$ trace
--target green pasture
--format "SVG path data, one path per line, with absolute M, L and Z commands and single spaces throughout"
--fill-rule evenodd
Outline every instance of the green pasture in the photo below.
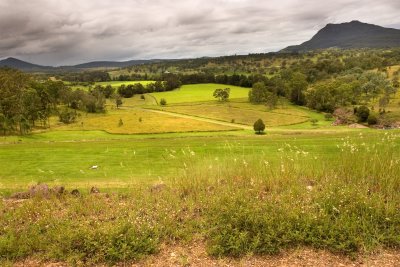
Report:
M 186 164 L 201 159 L 207 158 L 215 161 L 215 166 L 218 166 L 218 161 L 228 156 L 242 160 L 255 155 L 264 155 L 266 160 L 273 162 L 278 160 L 281 154 L 280 149 L 286 149 L 288 146 L 312 154 L 317 161 L 322 160 L 326 163 L 335 158 L 340 151 L 337 147 L 347 136 L 356 137 L 361 141 L 368 142 L 368 137 L 384 136 L 385 132 L 380 132 L 365 130 L 355 130 L 347 132 L 301 132 L 273 133 L 262 136 L 257 136 L 246 131 L 217 133 L 166 134 L 154 135 L 113 135 L 98 131 L 65 131 L 36 134 L 22 138 L 10 137 L 0 140 L 0 190 L 5 191 L 25 188 L 30 184 L 41 182 L 52 184 L 61 184 L 71 187 L 87 187 L 94 185 L 103 187 L 118 188 L 143 183 L 147 184 L 159 181 L 167 181 L 174 177 L 184 170 Z M 90 168 L 98 165 L 97 169 Z
M 230 88 L 230 99 L 247 98 L 248 96 L 249 89 L 241 87 L 229 85 L 217 84 L 195 84 L 193 85 L 184 85 L 178 89 L 174 90 L 175 91 L 152 93 L 151 95 L 155 97 L 159 102 L 161 98 L 167 99 L 167 104 L 169 104 L 195 102 L 212 101 L 217 101 L 213 96 L 214 89 L 222 88 Z

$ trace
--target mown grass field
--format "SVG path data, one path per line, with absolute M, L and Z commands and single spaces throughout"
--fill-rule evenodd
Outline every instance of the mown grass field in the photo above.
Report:
M 53 130 L 103 130 L 109 133 L 129 134 L 148 133 L 182 132 L 220 131 L 225 130 L 235 130 L 236 128 L 200 121 L 187 118 L 182 118 L 160 114 L 153 113 L 142 109 L 121 109 L 119 110 L 115 109 L 103 114 L 82 114 L 75 123 L 68 125 L 58 123 L 53 126 Z M 119 124 L 121 119 L 122 125 Z
M 327 126 L 331 124 L 331 121 L 325 121 L 324 114 L 314 112 L 307 109 L 285 103 L 282 105 L 278 105 L 276 109 L 271 110 L 264 105 L 254 105 L 244 100 L 233 100 L 223 103 L 214 102 L 208 103 L 193 103 L 185 105 L 169 105 L 156 108 L 167 111 L 214 119 L 229 122 L 233 122 L 252 126 L 256 120 L 261 118 L 267 127 L 274 127 L 290 125 L 297 125 L 302 124 L 303 126 L 310 125 L 310 119 L 315 118 L 318 120 L 317 126 Z
M 239 87 L 235 86 L 218 84 L 195 84 L 193 85 L 184 85 L 180 88 L 176 90 L 168 92 L 164 92 L 152 93 L 151 95 L 155 97 L 159 102 L 161 98 L 165 98 L 168 104 L 181 103 L 195 102 L 212 101 L 217 101 L 213 96 L 214 90 L 220 88 L 222 89 L 227 88 L 231 88 L 230 95 L 230 99 L 247 98 L 249 90 L 248 88 Z

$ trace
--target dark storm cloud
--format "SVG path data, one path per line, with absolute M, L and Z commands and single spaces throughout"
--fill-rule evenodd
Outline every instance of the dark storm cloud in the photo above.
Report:
M 0 0 L 0 57 L 12 56 L 42 64 L 53 65 L 73 64 L 93 60 L 125 60 L 135 58 L 173 58 L 192 57 L 275 51 L 290 45 L 300 43 L 310 38 L 315 32 L 328 23 L 337 23 L 356 20 L 392 27 L 400 27 L 400 2 L 396 0 L 341 0 L 331 1 L 309 0 L 300 1 L 294 0 L 179 0 L 172 1 L 158 0 L 121 0 L 117 1 L 105 0 L 88 1 L 76 0 L 37 0 L 33 1 L 17 0 Z

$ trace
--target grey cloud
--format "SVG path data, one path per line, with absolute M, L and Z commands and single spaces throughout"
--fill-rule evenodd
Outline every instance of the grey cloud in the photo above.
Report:
M 156 0 L 121 0 L 117 1 L 105 0 L 88 1 L 76 0 L 63 1 L 55 0 L 37 0 L 33 1 L 15 0 L 1 0 L 0 5 L 0 56 L 14 56 L 40 64 L 53 65 L 73 64 L 93 60 L 118 60 L 154 58 L 179 58 L 276 51 L 288 45 L 297 44 L 309 39 L 315 32 L 328 23 L 336 23 L 350 21 L 355 19 L 384 26 L 400 27 L 399 13 L 400 5 L 398 0 L 341 0 L 331 1 L 309 0 L 305 1 L 289 0 L 179 0 L 172 1 Z

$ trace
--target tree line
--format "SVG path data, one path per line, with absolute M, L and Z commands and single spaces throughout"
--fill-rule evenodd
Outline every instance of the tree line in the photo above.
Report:
M 0 68 L 0 132 L 2 135 L 13 134 L 25 134 L 30 132 L 33 127 L 37 126 L 46 127 L 50 127 L 50 116 L 55 115 L 59 116 L 60 121 L 67 123 L 73 122 L 77 115 L 77 111 L 84 111 L 89 113 L 104 112 L 105 108 L 105 94 L 99 90 L 95 89 L 89 91 L 77 90 L 73 90 L 60 81 L 49 81 L 51 80 L 40 81 L 29 75 L 17 70 L 5 68 Z
M 319 111 L 332 113 L 336 108 L 352 105 L 366 105 L 372 101 L 377 100 L 381 109 L 384 109 L 389 104 L 390 100 L 396 93 L 399 86 L 392 81 L 388 80 L 383 72 L 373 71 L 363 71 L 357 68 L 336 77 L 316 82 L 312 84 L 307 81 L 307 76 L 300 72 L 284 71 L 270 79 L 255 83 L 249 93 L 249 101 L 257 104 L 261 103 L 266 104 L 270 109 L 276 106 L 279 96 L 284 96 L 294 104 L 311 108 Z

